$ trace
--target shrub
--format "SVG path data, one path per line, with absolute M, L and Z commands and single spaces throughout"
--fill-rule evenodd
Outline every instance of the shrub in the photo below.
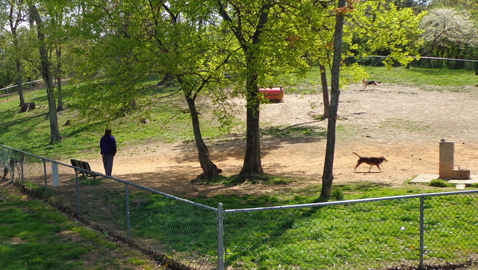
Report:
M 102 184 L 102 180 L 98 178 L 99 179 L 93 179 L 88 177 L 84 175 L 82 175 L 78 177 L 79 183 L 82 185 L 98 185 Z M 70 179 L 73 181 L 76 181 L 76 179 L 75 177 Z
M 89 178 L 85 176 L 80 176 L 82 177 L 79 177 L 80 182 L 78 182 L 82 185 L 98 185 L 102 184 L 102 180 L 98 178 L 99 179 L 93 178 Z
M 430 186 L 439 187 L 451 187 L 454 185 L 450 184 L 444 180 L 440 179 L 435 179 L 433 180 L 429 183 Z
M 331 198 L 336 200 L 339 201 L 343 200 L 344 198 L 344 194 L 342 190 L 338 189 L 335 189 L 332 191 Z
M 102 181 L 101 179 L 96 179 L 86 178 L 88 179 L 81 180 L 80 183 L 82 185 L 99 185 L 103 182 Z

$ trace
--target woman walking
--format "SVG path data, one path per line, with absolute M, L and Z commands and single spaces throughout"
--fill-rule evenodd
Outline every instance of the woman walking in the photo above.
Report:
M 112 131 L 112 130 L 107 128 L 103 137 L 101 138 L 100 143 L 100 147 L 101 153 L 103 160 L 104 169 L 107 176 L 111 176 L 112 172 L 114 156 L 115 156 L 117 150 L 116 141 L 113 135 L 111 135 Z

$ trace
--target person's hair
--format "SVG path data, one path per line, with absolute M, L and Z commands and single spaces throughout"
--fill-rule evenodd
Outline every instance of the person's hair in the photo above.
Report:
M 107 136 L 111 135 L 112 131 L 110 128 L 106 128 L 105 131 L 105 136 Z

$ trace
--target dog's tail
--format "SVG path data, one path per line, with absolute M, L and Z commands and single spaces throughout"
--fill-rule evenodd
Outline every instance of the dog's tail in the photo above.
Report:
M 360 158 L 362 157 L 355 152 L 352 153 L 356 155 Z

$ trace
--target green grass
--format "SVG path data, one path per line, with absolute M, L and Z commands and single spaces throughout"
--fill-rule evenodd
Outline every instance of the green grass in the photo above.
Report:
M 152 141 L 160 143 L 168 143 L 181 141 L 190 142 L 194 140 L 191 124 L 190 117 L 184 107 L 174 105 L 183 102 L 181 95 L 175 95 L 165 102 L 159 102 L 154 106 L 150 106 L 146 112 L 136 112 L 111 122 L 105 122 L 101 119 L 91 122 L 87 122 L 83 119 L 78 119 L 78 109 L 81 102 L 76 95 L 76 89 L 70 85 L 65 85 L 63 89 L 64 111 L 58 113 L 60 132 L 64 138 L 60 144 L 49 145 L 50 128 L 49 124 L 46 94 L 44 90 L 25 91 L 26 102 L 34 102 L 42 107 L 26 113 L 19 113 L 19 99 L 15 93 L 0 97 L 0 113 L 2 117 L 0 121 L 0 143 L 39 155 L 54 159 L 77 158 L 97 155 L 99 140 L 106 126 L 111 126 L 117 139 L 119 148 L 126 146 L 133 146 Z M 394 83 L 408 85 L 419 86 L 424 89 L 462 91 L 463 86 L 476 85 L 476 77 L 472 71 L 439 69 L 395 68 L 389 70 L 384 67 L 365 67 L 371 78 L 380 80 L 385 83 Z M 324 130 L 314 130 L 298 127 L 283 126 L 266 130 L 264 135 L 270 135 L 278 137 L 297 136 L 324 135 Z M 300 93 L 305 94 L 318 91 L 320 83 L 318 69 L 312 69 L 307 80 L 299 81 L 297 85 L 286 90 L 287 93 Z M 228 133 L 230 128 L 220 128 L 219 122 L 211 118 L 206 113 L 201 120 L 201 130 L 205 138 L 214 139 Z M 150 98 L 157 98 L 171 93 L 177 89 L 171 88 L 164 88 Z M 243 123 L 233 120 L 231 128 L 245 129 Z M 141 124 L 140 121 L 144 116 L 150 120 L 150 124 Z M 69 120 L 71 125 L 64 125 Z
M 266 195 L 256 196 L 248 195 L 240 196 L 235 194 L 227 195 L 218 195 L 212 198 L 206 197 L 195 197 L 185 196 L 185 198 L 213 207 L 217 207 L 218 203 L 223 203 L 225 209 L 246 208 L 269 206 L 288 205 L 313 203 L 318 201 L 321 187 L 319 185 L 305 188 L 294 189 L 294 193 L 287 189 L 287 184 L 296 182 L 301 180 L 294 178 L 286 177 L 268 176 L 268 181 L 262 180 L 262 185 L 273 185 L 275 181 L 281 180 L 281 183 L 285 183 L 284 192 L 272 195 Z M 336 195 L 341 200 L 350 200 L 371 198 L 408 195 L 415 194 L 452 191 L 456 191 L 455 185 L 438 186 L 404 183 L 403 186 L 397 187 L 378 182 L 362 182 L 358 183 L 334 184 L 333 189 L 341 192 Z M 223 181 L 227 181 L 235 177 L 224 178 Z M 227 184 L 235 184 L 233 183 L 227 182 Z M 332 201 L 338 199 L 333 198 Z
M 349 263 L 369 266 L 398 265 L 403 260 L 417 262 L 417 200 L 395 201 L 336 206 L 322 208 L 228 214 L 225 221 L 227 258 L 237 268 L 278 269 L 280 264 L 307 269 L 345 267 Z M 66 110 L 58 115 L 63 142 L 49 146 L 49 122 L 47 118 L 45 91 L 30 91 L 25 94 L 27 101 L 42 104 L 42 108 L 26 113 L 18 113 L 18 97 L 14 95 L 0 97 L 0 143 L 53 159 L 82 158 L 98 154 L 98 144 L 105 125 L 112 126 L 120 147 L 139 145 L 147 141 L 162 143 L 193 140 L 189 114 L 167 102 L 152 108 L 149 113 L 150 124 L 144 125 L 139 122 L 141 114 L 132 114 L 111 123 L 97 122 L 91 123 L 76 119 L 78 105 L 71 87 L 64 87 Z M 92 247 L 103 246 L 113 248 L 99 236 L 91 236 L 92 231 L 78 228 L 63 217 L 37 202 L 11 201 L 0 201 L 0 268 L 5 269 L 23 269 L 26 262 L 30 269 L 56 269 L 70 261 L 71 269 L 84 269 L 82 259 L 92 253 Z M 160 196 L 133 192 L 130 200 L 136 204 L 132 211 L 132 224 L 135 236 L 158 241 L 179 256 L 193 249 L 214 263 L 217 237 L 215 212 L 199 210 L 181 202 L 168 200 Z M 477 216 L 470 205 L 476 203 L 474 197 L 468 195 L 426 200 L 428 256 L 441 261 L 450 261 L 465 256 L 465 252 L 478 250 L 478 245 L 465 239 L 472 239 L 469 228 L 478 225 Z M 257 196 L 219 195 L 213 198 L 191 198 L 196 201 L 214 207 L 221 201 L 227 209 L 310 203 L 318 201 L 320 186 L 290 191 L 286 185 L 298 180 L 277 176 L 267 176 L 259 182 L 264 185 L 286 184 L 281 194 Z M 459 86 L 472 85 L 475 78 L 472 72 L 447 70 L 366 68 L 372 78 L 379 78 L 383 82 L 407 85 L 433 85 L 435 90 L 456 90 Z M 376 183 L 334 185 L 333 199 L 344 200 L 455 190 L 450 187 L 436 187 L 408 184 L 398 188 Z M 324 130 L 289 126 L 266 128 L 261 135 L 283 138 L 324 138 Z M 99 204 L 117 211 L 105 216 L 97 215 L 98 219 L 124 218 L 124 200 L 107 193 L 91 197 L 92 206 Z M 214 139 L 228 132 L 217 128 L 217 122 L 205 120 L 202 127 L 204 137 Z M 405 126 L 419 132 L 417 125 L 390 118 L 384 125 L 401 129 Z M 205 184 L 216 185 L 236 185 L 234 178 L 219 178 Z M 61 234 L 65 231 L 72 231 L 82 237 L 79 243 Z M 81 186 L 95 189 L 105 184 L 91 180 Z M 345 133 L 355 131 L 338 126 L 337 131 Z M 295 91 L 306 94 L 308 89 L 298 86 Z M 141 259 L 131 258 L 131 264 L 141 263 Z M 318 73 L 314 70 L 309 76 L 316 78 Z M 41 193 L 41 186 L 30 186 Z M 63 125 L 68 119 L 73 123 L 69 126 Z M 88 208 L 83 208 L 87 216 Z
M 403 67 L 394 68 L 390 70 L 384 67 L 366 67 L 365 69 L 370 75 L 369 79 L 374 80 L 378 80 L 384 83 L 392 83 L 404 85 L 417 86 L 424 89 L 428 89 L 427 86 L 435 86 L 442 87 L 443 90 L 456 91 L 464 86 L 472 86 L 476 85 L 476 76 L 473 70 L 461 70 L 439 69 L 434 69 L 412 68 L 408 69 Z M 434 88 L 432 89 L 439 90 Z
M 50 137 L 50 130 L 46 94 L 44 90 L 38 90 L 25 92 L 25 98 L 27 102 L 34 102 L 42 107 L 25 113 L 19 113 L 19 100 L 16 94 L 0 97 L 0 113 L 2 117 L 0 121 L 0 143 L 38 155 L 54 159 L 75 158 L 86 157 L 99 154 L 99 139 L 103 135 L 105 127 L 112 127 L 114 135 L 118 143 L 118 147 L 138 145 L 145 142 L 154 141 L 160 143 L 168 143 L 182 141 L 193 141 L 194 139 L 189 113 L 183 107 L 173 106 L 177 102 L 182 101 L 181 96 L 177 95 L 170 98 L 169 102 L 163 102 L 158 106 L 152 106 L 147 113 L 139 111 L 118 119 L 112 122 L 105 122 L 100 119 L 93 122 L 87 122 L 84 118 L 79 118 L 78 107 L 80 101 L 76 99 L 74 88 L 66 85 L 63 89 L 63 95 L 65 110 L 58 113 L 58 120 L 61 134 L 64 138 L 62 142 L 54 145 L 49 145 Z M 218 121 L 203 118 L 201 129 L 204 138 L 215 138 L 225 134 L 229 130 L 225 128 L 218 128 Z M 150 120 L 149 124 L 142 124 L 141 119 L 145 116 Z M 70 121 L 71 125 L 65 125 L 66 121 Z M 165 94 L 160 93 L 155 98 Z
M 404 261 L 417 263 L 419 256 L 419 199 L 414 200 L 398 200 L 359 204 L 344 205 L 314 209 L 307 208 L 265 212 L 237 213 L 226 215 L 227 256 L 236 268 L 242 265 L 256 269 L 279 269 L 281 264 L 305 269 L 356 268 L 364 269 L 386 265 L 397 265 Z M 426 206 L 427 247 L 429 251 L 424 258 L 442 261 L 466 260 L 469 250 L 477 250 L 478 244 L 474 241 L 463 241 L 471 234 L 465 230 L 478 222 L 471 207 L 464 209 L 464 205 L 469 205 L 477 200 L 463 197 L 427 199 Z M 447 206 L 452 202 L 458 206 Z M 443 220 L 449 218 L 449 222 Z
M 343 77 L 341 82 L 357 83 L 363 78 L 380 81 L 389 84 L 397 84 L 405 86 L 419 87 L 424 90 L 437 91 L 451 91 L 455 92 L 470 91 L 468 87 L 476 85 L 476 77 L 473 70 L 428 69 L 424 68 L 413 68 L 397 67 L 390 69 L 383 67 L 379 67 L 363 66 L 364 71 L 354 71 L 350 74 L 346 75 L 342 72 Z M 285 94 L 302 94 L 321 93 L 322 89 L 320 77 L 320 72 L 318 68 L 312 68 L 305 78 L 294 82 L 292 86 L 287 86 L 285 90 Z M 331 87 L 330 71 L 327 69 L 327 77 L 328 87 Z M 345 85 L 344 89 L 348 89 Z
M 430 186 L 439 187 L 453 187 L 456 185 L 452 184 L 451 184 L 444 180 L 440 179 L 436 179 L 432 180 L 429 184 Z
M 426 124 L 428 123 L 421 123 L 419 122 L 400 119 L 394 118 L 389 118 L 387 119 L 386 119 L 380 123 L 380 128 L 383 129 L 387 130 L 391 129 L 396 130 L 403 130 L 409 133 L 414 132 L 424 132 L 428 133 L 432 132 L 429 125 Z
M 417 265 L 419 257 L 419 234 L 420 198 L 384 201 L 311 208 L 309 207 L 271 211 L 225 213 L 224 232 L 226 252 L 226 262 L 232 266 L 244 269 L 283 269 L 278 265 L 303 269 L 358 268 L 363 269 L 388 265 L 399 265 L 404 262 Z M 159 241 L 169 254 L 178 254 L 188 261 L 187 252 L 195 251 L 207 258 L 210 263 L 215 264 L 217 227 L 215 212 L 193 207 L 183 202 L 171 200 L 162 196 L 137 192 L 130 195 L 130 199 L 133 203 L 131 224 L 138 237 Z M 436 262 L 466 261 L 469 252 L 478 249 L 478 243 L 470 237 L 472 232 L 468 229 L 478 224 L 478 217 L 474 213 L 478 195 L 452 195 L 425 199 L 425 243 L 427 251 L 424 259 Z M 236 209 L 312 203 L 316 201 L 320 192 L 320 188 L 309 188 L 289 193 L 270 195 L 218 195 L 212 198 L 205 197 L 189 198 L 199 203 L 217 208 L 218 203 L 223 203 L 225 209 Z M 441 188 L 424 185 L 407 184 L 400 188 L 391 187 L 383 184 L 371 183 L 336 185 L 335 199 L 354 199 L 382 197 L 455 190 L 448 187 Z M 122 209 L 125 201 L 120 199 L 113 203 Z
M 0 197 L 0 269 L 10 270 L 27 269 L 126 269 L 141 262 L 144 269 L 152 269 L 153 265 L 146 257 L 137 251 L 123 248 L 109 240 L 103 235 L 85 227 L 80 226 L 65 216 L 58 213 L 56 209 L 48 207 L 36 200 L 25 200 L 26 196 L 22 196 L 3 188 Z M 112 251 L 123 253 L 120 257 L 113 255 Z M 122 262 L 126 258 L 130 263 Z
M 315 137 L 319 137 L 326 138 L 326 133 L 325 129 L 321 128 L 307 127 L 289 126 L 285 127 L 281 126 L 277 126 L 275 127 L 271 127 L 263 131 L 261 135 L 269 135 L 273 137 L 282 138 L 294 138 Z
M 310 208 L 283 209 L 276 211 L 242 212 L 225 214 L 224 224 L 226 255 L 226 262 L 230 265 L 244 269 L 277 269 L 285 265 L 302 269 L 358 268 L 362 269 L 387 265 L 401 265 L 403 261 L 415 265 L 418 259 L 419 237 L 419 207 L 420 199 L 410 199 Z M 145 191 L 134 189 L 129 192 L 131 228 L 135 238 L 148 239 L 149 244 L 158 245 L 159 250 L 183 262 L 191 262 L 198 258 L 207 259 L 209 265 L 217 264 L 217 213 Z M 470 235 L 470 228 L 478 224 L 478 217 L 474 213 L 477 200 L 476 195 L 452 196 L 425 199 L 425 244 L 428 251 L 424 258 L 433 262 L 451 262 L 465 260 L 470 250 L 478 250 L 478 244 Z M 236 209 L 311 203 L 318 201 L 320 186 L 288 191 L 285 184 L 283 193 L 272 195 L 218 195 L 214 197 L 197 197 L 188 199 L 213 207 L 223 202 L 224 209 Z M 115 230 L 125 230 L 124 191 L 116 190 L 102 185 L 82 190 L 82 213 L 88 219 L 108 225 L 115 221 Z M 334 200 L 344 200 L 383 197 L 456 190 L 450 187 L 439 187 L 407 183 L 398 188 L 375 182 L 355 183 L 334 185 Z M 91 239 L 92 230 L 60 228 L 66 221 L 61 221 L 59 225 L 51 227 L 55 235 L 64 230 L 81 232 Z M 297 181 L 292 178 L 270 176 L 263 178 L 263 184 L 272 184 L 276 181 Z M 97 243 L 111 249 L 110 243 L 99 237 Z M 142 262 L 142 258 L 125 260 L 132 264 Z M 42 236 L 48 233 L 40 226 L 35 226 Z M 18 205 L 19 212 L 25 212 L 26 206 Z M 64 243 L 60 237 L 50 241 Z M 31 234 L 30 238 L 41 239 L 37 234 Z M 52 259 L 61 263 L 62 257 Z M 42 211 L 37 214 L 47 217 Z M 31 185 L 30 189 L 40 189 Z M 39 218 L 40 223 L 46 222 Z

